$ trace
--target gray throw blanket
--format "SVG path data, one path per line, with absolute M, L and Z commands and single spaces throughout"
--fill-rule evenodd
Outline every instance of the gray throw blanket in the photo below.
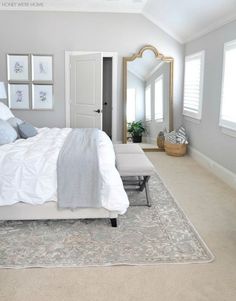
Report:
M 98 129 L 73 129 L 68 136 L 60 152 L 58 159 L 57 166 L 58 206 L 61 208 L 72 208 L 70 209 L 79 208 L 101 208 L 101 187 L 102 179 L 99 171 L 98 152 Z

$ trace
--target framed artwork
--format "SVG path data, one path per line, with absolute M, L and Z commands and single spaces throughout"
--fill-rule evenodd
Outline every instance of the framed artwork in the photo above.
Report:
M 30 108 L 29 101 L 29 95 L 30 93 L 28 84 L 8 84 L 8 93 L 9 105 L 10 109 L 28 109 Z
M 37 110 L 52 110 L 53 108 L 53 85 L 47 84 L 34 84 L 32 90 L 32 109 Z
M 21 54 L 17 55 L 13 54 L 8 54 L 7 57 L 7 67 L 8 81 L 29 81 L 30 77 L 29 59 L 29 55 L 27 54 Z
M 51 55 L 32 55 L 32 80 L 37 82 L 41 81 L 43 82 L 48 81 L 52 82 L 53 80 L 53 56 Z

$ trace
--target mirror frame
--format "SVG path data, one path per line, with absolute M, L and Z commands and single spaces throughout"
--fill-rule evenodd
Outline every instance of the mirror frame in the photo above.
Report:
M 150 45 L 145 45 L 145 46 L 141 48 L 138 52 L 129 57 L 123 57 L 123 87 L 124 109 L 124 126 L 123 139 L 123 143 L 127 144 L 127 119 L 126 115 L 127 105 L 127 73 L 128 69 L 127 66 L 128 62 L 131 62 L 138 58 L 142 58 L 143 54 L 146 50 L 149 50 L 153 52 L 156 58 L 156 59 L 160 59 L 161 61 L 170 63 L 169 94 L 169 131 L 173 130 L 173 84 L 174 62 L 174 58 L 167 56 L 165 56 L 158 51 L 154 46 Z

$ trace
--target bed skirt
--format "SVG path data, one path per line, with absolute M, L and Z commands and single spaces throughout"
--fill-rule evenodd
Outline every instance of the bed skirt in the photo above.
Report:
M 59 209 L 56 202 L 47 202 L 41 205 L 35 205 L 23 203 L 19 203 L 12 205 L 4 206 L 0 206 L 0 220 L 31 220 L 64 219 L 75 219 L 98 218 L 107 218 L 114 219 L 118 217 L 118 211 L 110 211 L 106 209 L 102 208 L 81 208 L 73 210 L 67 209 Z

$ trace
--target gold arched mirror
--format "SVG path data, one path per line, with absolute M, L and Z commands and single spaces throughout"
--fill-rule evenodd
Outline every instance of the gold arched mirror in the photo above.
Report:
M 173 65 L 174 61 L 172 57 L 163 56 L 154 46 L 146 45 L 135 54 L 130 57 L 123 57 L 124 101 L 124 143 L 139 143 L 143 149 L 157 151 L 159 150 L 156 143 L 158 133 L 165 129 L 169 131 L 173 130 Z M 140 130 L 135 131 L 140 124 L 140 121 L 145 130 L 142 134 L 141 141 L 140 141 L 140 134 L 134 135 Z

